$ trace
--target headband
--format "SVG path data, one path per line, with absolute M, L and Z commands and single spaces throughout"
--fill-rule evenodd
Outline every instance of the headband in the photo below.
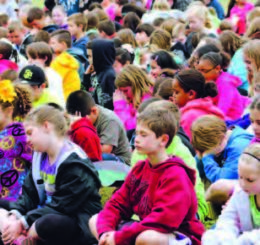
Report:
M 254 158 L 259 161 L 260 161 L 260 158 L 257 157 L 252 154 L 247 152 L 244 152 L 242 153 L 250 156 Z
M 12 103 L 17 95 L 15 91 L 14 87 L 11 81 L 9 80 L 4 80 L 0 81 L 0 100 L 4 101 L 2 102 L 7 102 Z

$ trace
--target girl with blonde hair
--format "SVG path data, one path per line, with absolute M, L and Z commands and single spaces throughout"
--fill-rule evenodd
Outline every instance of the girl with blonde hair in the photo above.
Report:
M 151 97 L 152 95 L 152 90 L 153 84 L 148 77 L 144 71 L 140 68 L 136 66 L 132 65 L 126 65 L 122 70 L 117 76 L 115 82 L 117 89 L 114 95 L 114 111 L 119 117 L 124 124 L 126 130 L 130 130 L 135 128 L 136 124 L 136 112 L 141 102 Z

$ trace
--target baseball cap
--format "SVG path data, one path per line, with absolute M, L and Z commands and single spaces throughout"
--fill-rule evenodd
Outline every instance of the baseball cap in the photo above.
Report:
M 19 75 L 20 83 L 32 85 L 30 86 L 39 86 L 46 82 L 46 78 L 43 69 L 38 66 L 34 65 L 27 65 L 29 66 L 25 66 L 20 72 Z

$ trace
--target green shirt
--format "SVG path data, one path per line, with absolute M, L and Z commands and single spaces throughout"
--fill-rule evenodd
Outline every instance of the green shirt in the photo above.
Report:
M 45 104 L 50 103 L 55 103 L 61 106 L 62 107 L 64 107 L 61 102 L 58 98 L 58 96 L 54 96 L 54 95 L 50 93 L 48 89 L 44 89 L 42 94 L 38 100 L 37 101 L 33 101 L 32 105 L 33 105 L 34 108 L 36 108 Z
M 254 228 L 260 228 L 260 211 L 257 207 L 255 197 L 255 195 L 251 195 L 249 196 L 250 204 L 251 215 L 252 219 Z

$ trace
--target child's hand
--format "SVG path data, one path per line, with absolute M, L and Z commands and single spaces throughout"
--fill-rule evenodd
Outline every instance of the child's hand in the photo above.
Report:
M 113 95 L 113 101 L 116 102 L 114 101 L 126 100 L 125 96 L 124 95 L 121 91 L 117 89 L 117 91 L 116 89 Z
M 86 74 L 92 74 L 94 71 L 94 67 L 92 63 L 91 65 L 89 65 L 85 73 Z
M 99 244 L 97 245 L 115 245 L 115 241 L 114 237 L 115 233 L 114 231 L 109 231 L 111 232 L 107 232 L 102 235 L 99 241 Z
M 9 219 L 4 225 L 2 233 L 2 240 L 4 244 L 9 244 L 13 242 L 22 232 L 23 228 L 23 226 L 20 220 Z

